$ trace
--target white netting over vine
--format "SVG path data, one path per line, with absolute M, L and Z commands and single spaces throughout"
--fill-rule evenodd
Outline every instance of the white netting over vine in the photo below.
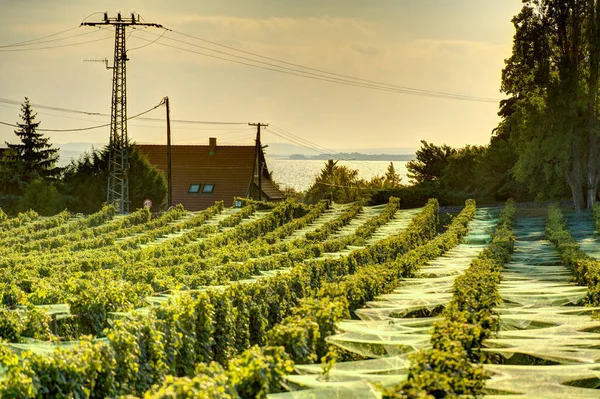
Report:
M 544 239 L 545 218 L 518 219 L 515 230 L 516 242 L 512 261 L 505 266 L 500 290 L 504 303 L 499 310 L 501 330 L 496 338 L 485 341 L 486 348 L 497 364 L 484 366 L 493 375 L 486 383 L 485 390 L 490 397 L 565 398 L 598 398 L 600 385 L 600 322 L 591 316 L 600 309 L 581 306 L 582 299 L 586 296 L 587 289 L 571 283 L 572 275 L 568 269 L 560 264 L 559 258 L 551 243 Z M 570 226 L 579 242 L 586 241 L 586 248 L 591 248 L 593 233 L 589 224 L 580 219 Z M 574 229 L 581 225 L 583 232 Z
M 344 321 L 338 324 L 339 334 L 329 337 L 329 342 L 354 353 L 371 358 L 367 360 L 336 363 L 325 378 L 320 365 L 303 365 L 295 367 L 298 374 L 287 377 L 290 388 L 301 390 L 280 394 L 269 395 L 273 398 L 380 398 L 380 394 L 371 387 L 370 383 L 378 383 L 384 386 L 396 385 L 406 378 L 409 365 L 406 354 L 429 346 L 432 324 L 451 297 L 451 290 L 455 278 L 460 275 L 489 243 L 496 220 L 489 209 L 483 208 L 477 210 L 475 218 L 469 223 L 469 232 L 463 243 L 423 266 L 416 277 L 403 280 L 401 285 L 390 294 L 381 296 L 355 312 L 360 319 Z

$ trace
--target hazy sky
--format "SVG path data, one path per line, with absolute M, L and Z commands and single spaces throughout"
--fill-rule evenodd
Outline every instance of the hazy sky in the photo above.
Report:
M 487 143 L 498 120 L 496 102 L 472 102 L 425 97 L 347 86 L 245 66 L 170 47 L 174 46 L 227 58 L 231 57 L 199 48 L 205 47 L 271 63 L 276 62 L 219 47 L 182 35 L 186 34 L 271 58 L 352 77 L 424 90 L 498 99 L 503 60 L 510 56 L 513 32 L 510 18 L 520 10 L 521 0 L 308 0 L 132 1 L 0 0 L 0 46 L 42 37 L 78 26 L 90 13 L 108 11 L 111 17 L 120 11 L 127 16 L 134 10 L 146 21 L 159 23 L 170 29 L 155 43 L 133 51 L 164 32 L 160 29 L 134 30 L 128 40 L 127 86 L 129 116 L 153 107 L 165 96 L 170 96 L 172 119 L 237 122 L 266 122 L 327 148 L 419 147 L 419 139 L 456 146 Z M 112 66 L 114 33 L 107 29 L 80 27 L 30 46 L 0 47 L 0 98 L 21 101 L 25 95 L 35 104 L 110 114 L 112 73 L 100 63 L 86 63 L 82 60 L 108 58 Z M 254 129 L 243 125 L 203 125 L 173 124 L 172 131 L 174 144 L 205 144 L 210 136 L 218 137 L 220 143 L 252 144 Z M 62 129 L 86 127 L 108 122 L 107 118 L 37 109 L 43 128 Z M 129 136 L 140 143 L 162 143 L 165 139 L 164 122 L 132 120 L 129 124 Z M 53 142 L 108 142 L 108 128 L 76 133 L 46 133 Z M 18 106 L 0 102 L 0 121 L 12 123 L 18 121 Z M 0 126 L 0 140 L 16 141 L 11 127 Z M 85 42 L 106 38 L 80 45 L 28 51 L 9 51 Z M 264 134 L 264 142 L 283 142 L 269 127 Z M 159 108 L 146 116 L 164 118 L 164 108 Z M 101 21 L 102 14 L 93 14 L 87 21 Z

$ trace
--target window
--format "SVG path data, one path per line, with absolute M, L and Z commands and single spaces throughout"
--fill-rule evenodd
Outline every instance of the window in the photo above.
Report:
M 204 184 L 202 191 L 202 193 L 209 194 L 209 193 L 213 193 L 215 184 Z
M 188 192 L 189 193 L 199 193 L 201 184 L 190 184 L 190 186 Z

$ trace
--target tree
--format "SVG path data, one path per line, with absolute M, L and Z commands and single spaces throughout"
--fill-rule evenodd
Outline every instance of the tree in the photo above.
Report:
M 41 179 L 37 179 L 29 184 L 25 190 L 18 204 L 17 209 L 20 212 L 25 212 L 32 209 L 42 216 L 51 216 L 57 214 L 65 209 L 65 202 L 63 197 L 52 184 L 47 181 Z
M 441 146 L 436 146 L 432 143 L 428 143 L 424 140 L 421 140 L 422 146 L 415 154 L 416 158 L 417 159 L 407 162 L 406 167 L 408 171 L 408 177 L 417 183 L 430 182 L 434 181 L 440 178 L 443 170 L 447 164 L 450 156 L 456 152 L 455 150 L 445 144 Z
M 384 186 L 387 188 L 395 188 L 399 187 L 401 183 L 401 179 L 400 177 L 395 170 L 393 163 L 394 162 L 390 162 L 387 169 L 385 176 L 384 182 Z
M 81 156 L 78 160 L 71 162 L 64 172 L 62 191 L 67 197 L 68 206 L 70 210 L 88 214 L 97 211 L 107 200 L 108 146 L 101 150 L 94 150 Z M 164 205 L 167 192 L 166 180 L 161 171 L 154 167 L 135 145 L 129 145 L 129 180 L 130 206 L 132 210 L 143 206 L 144 199 L 149 198 L 153 201 L 152 211 L 156 211 Z
M 363 185 L 362 181 L 358 179 L 358 170 L 353 170 L 341 165 L 337 165 L 338 161 L 328 160 L 313 184 L 307 191 L 306 198 L 308 202 L 315 202 L 321 199 L 330 199 L 335 202 L 342 203 L 346 203 L 355 201 L 361 198 L 361 189 Z
M 90 153 L 85 153 L 77 160 L 73 160 L 66 168 L 63 176 L 62 191 L 66 196 L 68 207 L 71 211 L 80 213 L 89 214 L 93 213 L 99 209 L 106 200 L 107 180 L 107 175 L 106 148 L 103 152 L 93 149 Z
M 485 147 L 479 146 L 472 146 L 469 145 L 455 150 L 453 154 L 447 159 L 447 164 L 444 168 L 440 177 L 443 187 L 447 189 L 456 190 L 471 194 L 470 197 L 479 187 L 478 181 L 480 177 L 478 171 L 480 167 L 481 161 L 486 151 Z
M 531 191 L 547 193 L 551 196 L 562 193 L 562 187 L 568 186 L 576 209 L 591 209 L 596 199 L 600 177 L 600 132 L 598 120 L 598 99 L 600 68 L 600 0 L 525 0 L 521 12 L 512 19 L 516 29 L 512 55 L 506 62 L 502 77 L 502 91 L 512 96 L 514 111 L 503 120 L 512 125 L 510 140 L 514 142 L 518 158 L 514 170 L 516 178 L 521 182 L 527 182 Z
M 8 172 L 12 172 L 14 176 L 18 176 L 19 180 L 27 184 L 39 178 L 46 180 L 54 180 L 60 176 L 61 168 L 56 167 L 59 157 L 57 148 L 53 148 L 49 142 L 49 138 L 44 137 L 42 133 L 36 132 L 41 122 L 35 121 L 37 114 L 33 112 L 31 105 L 25 96 L 25 100 L 21 107 L 21 116 L 22 122 L 17 123 L 19 129 L 14 132 L 20 138 L 20 143 L 16 144 L 12 144 L 6 143 L 9 149 L 2 160 L 4 170 Z

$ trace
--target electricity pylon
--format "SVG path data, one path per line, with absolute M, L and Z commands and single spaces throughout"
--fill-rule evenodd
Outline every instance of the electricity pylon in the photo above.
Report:
M 129 212 L 129 186 L 128 171 L 129 167 L 128 150 L 127 119 L 126 74 L 126 61 L 128 61 L 126 50 L 126 37 L 125 32 L 127 26 L 146 26 L 162 28 L 161 24 L 140 22 L 133 12 L 130 19 L 123 18 L 119 12 L 116 18 L 109 18 L 105 12 L 103 21 L 97 22 L 83 22 L 81 26 L 105 26 L 110 25 L 115 27 L 115 36 L 114 59 L 113 67 L 106 67 L 113 70 L 111 118 L 109 145 L 109 165 L 107 191 L 107 203 L 115 206 L 118 212 L 123 214 Z

